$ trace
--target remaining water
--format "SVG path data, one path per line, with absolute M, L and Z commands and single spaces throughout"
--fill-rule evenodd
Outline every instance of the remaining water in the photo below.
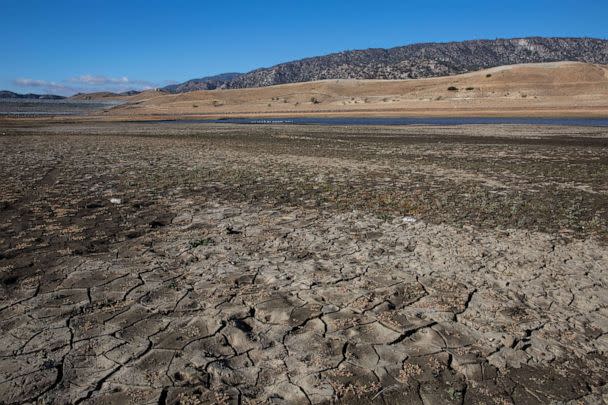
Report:
M 305 117 L 295 118 L 230 118 L 215 120 L 185 120 L 161 121 L 168 123 L 224 123 L 257 125 L 290 124 L 330 125 L 345 126 L 372 125 L 376 126 L 387 125 L 432 125 L 436 126 L 455 125 L 498 124 L 531 125 L 585 126 L 608 126 L 608 118 L 489 118 L 477 117 L 455 118 L 439 118 L 381 117 L 368 118 L 352 117 L 327 117 L 323 118 Z
M 493 118 L 475 117 L 453 118 L 423 118 L 401 117 L 317 117 L 271 118 L 229 118 L 213 120 L 165 120 L 156 122 L 163 123 L 223 123 L 253 125 L 289 124 L 302 125 L 368 126 L 397 125 L 430 125 L 435 126 L 458 125 L 496 124 L 535 125 L 582 126 L 608 126 L 608 118 Z M 80 115 L 97 110 L 107 109 L 123 103 L 122 101 L 111 100 L 105 101 L 77 100 L 64 99 L 59 100 L 19 99 L 0 99 L 0 116 Z

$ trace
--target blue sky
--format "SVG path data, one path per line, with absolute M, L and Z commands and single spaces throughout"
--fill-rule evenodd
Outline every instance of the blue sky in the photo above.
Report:
M 608 0 L 591 0 L 437 1 L 430 0 L 374 1 L 226 1 L 86 0 L 0 0 L 0 55 L 0 88 L 14 91 L 67 94 L 79 91 L 142 89 L 224 72 L 242 72 L 291 60 L 344 50 L 397 46 L 419 42 L 450 41 L 531 36 L 582 36 L 608 38 Z

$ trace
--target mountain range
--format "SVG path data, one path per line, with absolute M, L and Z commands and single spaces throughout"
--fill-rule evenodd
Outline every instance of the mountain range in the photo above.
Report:
M 465 73 L 498 66 L 528 63 L 537 63 L 563 61 L 576 61 L 601 64 L 608 64 L 608 40 L 589 38 L 556 38 L 531 37 L 525 38 L 486 40 L 475 40 L 459 42 L 415 44 L 387 49 L 371 49 L 347 51 L 293 61 L 266 68 L 260 68 L 244 74 L 231 73 L 188 81 L 184 83 L 163 88 L 166 92 L 179 93 L 197 90 L 210 90 L 220 88 L 246 88 L 329 79 L 411 79 L 437 77 Z
M 46 94 L 45 95 L 29 93 L 25 94 L 21 94 L 9 91 L 0 91 L 0 99 L 35 99 L 56 100 L 63 99 L 66 97 L 56 95 Z
M 183 83 L 169 85 L 159 90 L 169 93 L 184 93 L 199 90 L 251 88 L 330 79 L 412 79 L 447 76 L 507 65 L 567 61 L 574 61 L 599 64 L 608 64 L 608 40 L 591 38 L 563 38 L 529 37 L 524 38 L 485 40 L 439 43 L 422 43 L 385 49 L 381 48 L 345 51 L 283 63 L 271 67 L 261 68 L 245 73 L 227 73 L 190 80 Z M 62 96 L 29 94 L 23 95 L 7 91 L 2 91 L 0 98 L 17 98 L 60 99 Z M 113 97 L 134 95 L 139 92 L 132 91 L 119 94 L 109 93 Z M 88 98 L 86 94 L 77 97 Z

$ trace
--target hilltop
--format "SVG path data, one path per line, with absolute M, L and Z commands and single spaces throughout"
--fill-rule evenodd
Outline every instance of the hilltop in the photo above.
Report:
M 141 91 L 131 90 L 120 93 L 110 92 L 78 93 L 70 97 L 70 99 L 75 100 L 102 100 L 107 99 L 116 100 L 120 100 L 130 96 L 140 95 Z

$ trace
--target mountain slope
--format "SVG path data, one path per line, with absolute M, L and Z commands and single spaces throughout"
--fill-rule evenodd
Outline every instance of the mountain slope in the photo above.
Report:
M 164 87 L 162 90 L 170 93 L 181 93 L 199 90 L 212 90 L 217 88 L 221 88 L 234 79 L 242 75 L 241 73 L 225 73 L 220 75 L 204 77 L 197 79 L 193 79 L 180 84 L 175 84 Z
M 518 39 L 478 40 L 461 42 L 416 44 L 388 49 L 374 49 L 350 51 L 299 60 L 253 71 L 232 80 L 226 86 L 232 88 L 259 87 L 279 84 L 330 79 L 409 79 L 445 76 L 464 73 L 492 67 L 515 64 L 563 61 L 575 61 L 604 64 L 608 64 L 608 40 L 584 38 L 545 38 L 535 37 Z
M 608 116 L 608 66 L 577 62 L 554 62 L 551 63 L 511 65 L 453 76 L 408 80 L 330 80 L 285 84 L 267 87 L 189 92 L 184 94 L 171 94 L 155 91 L 147 91 L 129 99 L 127 103 L 109 110 L 108 115 L 133 117 L 186 118 L 248 116 L 267 117 L 319 115 L 355 115 L 444 116 L 551 116 L 559 117 L 576 116 Z
M 476 71 L 487 68 L 517 64 L 565 61 L 577 61 L 591 63 L 608 64 L 608 40 L 585 38 L 552 38 L 532 37 L 513 39 L 479 40 L 443 43 L 424 43 L 386 49 L 374 49 L 347 51 L 284 63 L 272 67 L 258 69 L 245 74 L 231 73 L 191 80 L 182 84 L 167 86 L 163 90 L 172 93 L 181 93 L 198 90 L 211 90 L 221 88 L 246 88 L 329 79 L 410 79 L 446 76 Z

